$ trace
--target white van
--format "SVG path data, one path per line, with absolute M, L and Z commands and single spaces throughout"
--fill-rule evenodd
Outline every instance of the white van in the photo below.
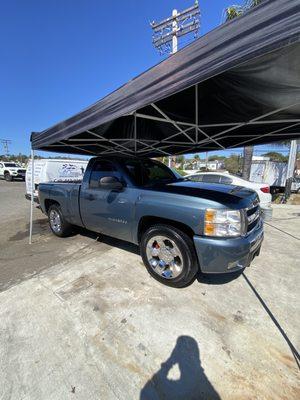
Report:
M 89 160 L 58 159 L 38 159 L 34 161 L 34 201 L 38 203 L 38 184 L 51 181 L 59 181 L 66 182 L 70 181 L 75 182 L 80 182 L 82 179 Z M 26 192 L 25 196 L 29 201 L 31 198 L 31 179 L 32 171 L 31 166 L 32 164 L 30 159 L 26 172 Z

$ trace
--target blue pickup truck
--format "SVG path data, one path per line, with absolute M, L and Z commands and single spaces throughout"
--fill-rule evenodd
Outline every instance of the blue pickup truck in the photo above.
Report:
M 74 226 L 78 226 L 139 245 L 142 258 L 149 273 L 160 282 L 173 287 L 184 287 L 191 283 L 199 271 L 206 273 L 221 273 L 237 271 L 249 266 L 254 257 L 259 254 L 263 237 L 263 227 L 257 194 L 253 191 L 242 187 L 222 184 L 214 185 L 189 181 L 188 178 L 181 178 L 165 165 L 155 160 L 142 158 L 121 156 L 115 157 L 93 157 L 89 162 L 82 183 L 51 182 L 39 184 L 39 198 L 42 211 L 48 215 L 50 227 L 55 235 L 63 237 L 71 233 Z

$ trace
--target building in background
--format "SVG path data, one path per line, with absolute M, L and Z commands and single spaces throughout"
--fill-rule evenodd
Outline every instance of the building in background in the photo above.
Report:
M 253 155 L 252 160 L 255 161 L 270 161 L 270 157 L 264 156 L 257 156 Z
M 224 164 L 223 160 L 213 160 L 207 161 L 199 159 L 199 160 L 194 159 L 192 160 L 188 160 L 184 163 L 183 168 L 185 170 L 196 170 L 207 169 L 213 171 L 220 170 L 224 169 Z

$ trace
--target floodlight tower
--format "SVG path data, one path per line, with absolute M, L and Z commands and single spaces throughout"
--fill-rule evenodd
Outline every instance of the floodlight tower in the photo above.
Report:
M 177 52 L 178 48 L 178 38 L 188 34 L 194 33 L 194 39 L 198 36 L 200 25 L 200 12 L 198 0 L 196 0 L 194 5 L 180 12 L 175 9 L 172 12 L 172 16 L 165 19 L 160 22 L 156 22 L 154 21 L 150 24 L 153 31 L 152 42 L 161 54 L 169 53 L 173 54 Z M 169 167 L 171 167 L 172 159 L 169 155 Z
M 11 140 L 7 139 L 0 139 L 1 143 L 3 146 L 5 155 L 9 155 L 9 149 L 8 147 L 10 143 L 11 145 Z
M 194 33 L 194 37 L 198 36 L 200 25 L 200 11 L 198 1 L 195 1 L 194 5 L 180 12 L 174 9 L 172 12 L 172 16 L 163 20 L 160 22 L 156 22 L 154 21 L 150 24 L 153 30 L 153 34 L 152 39 L 153 45 L 159 50 L 160 54 L 169 53 L 176 53 L 178 49 L 178 38 L 191 33 Z

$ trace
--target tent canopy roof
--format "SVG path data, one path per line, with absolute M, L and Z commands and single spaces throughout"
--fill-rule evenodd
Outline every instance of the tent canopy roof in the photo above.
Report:
M 267 0 L 260 5 L 248 11 L 245 15 L 220 26 L 121 87 L 112 93 L 76 115 L 46 130 L 31 135 L 32 149 L 89 155 L 110 154 L 133 154 L 153 157 L 171 154 L 181 154 L 230 148 L 251 144 L 258 144 L 300 137 L 300 0 Z

